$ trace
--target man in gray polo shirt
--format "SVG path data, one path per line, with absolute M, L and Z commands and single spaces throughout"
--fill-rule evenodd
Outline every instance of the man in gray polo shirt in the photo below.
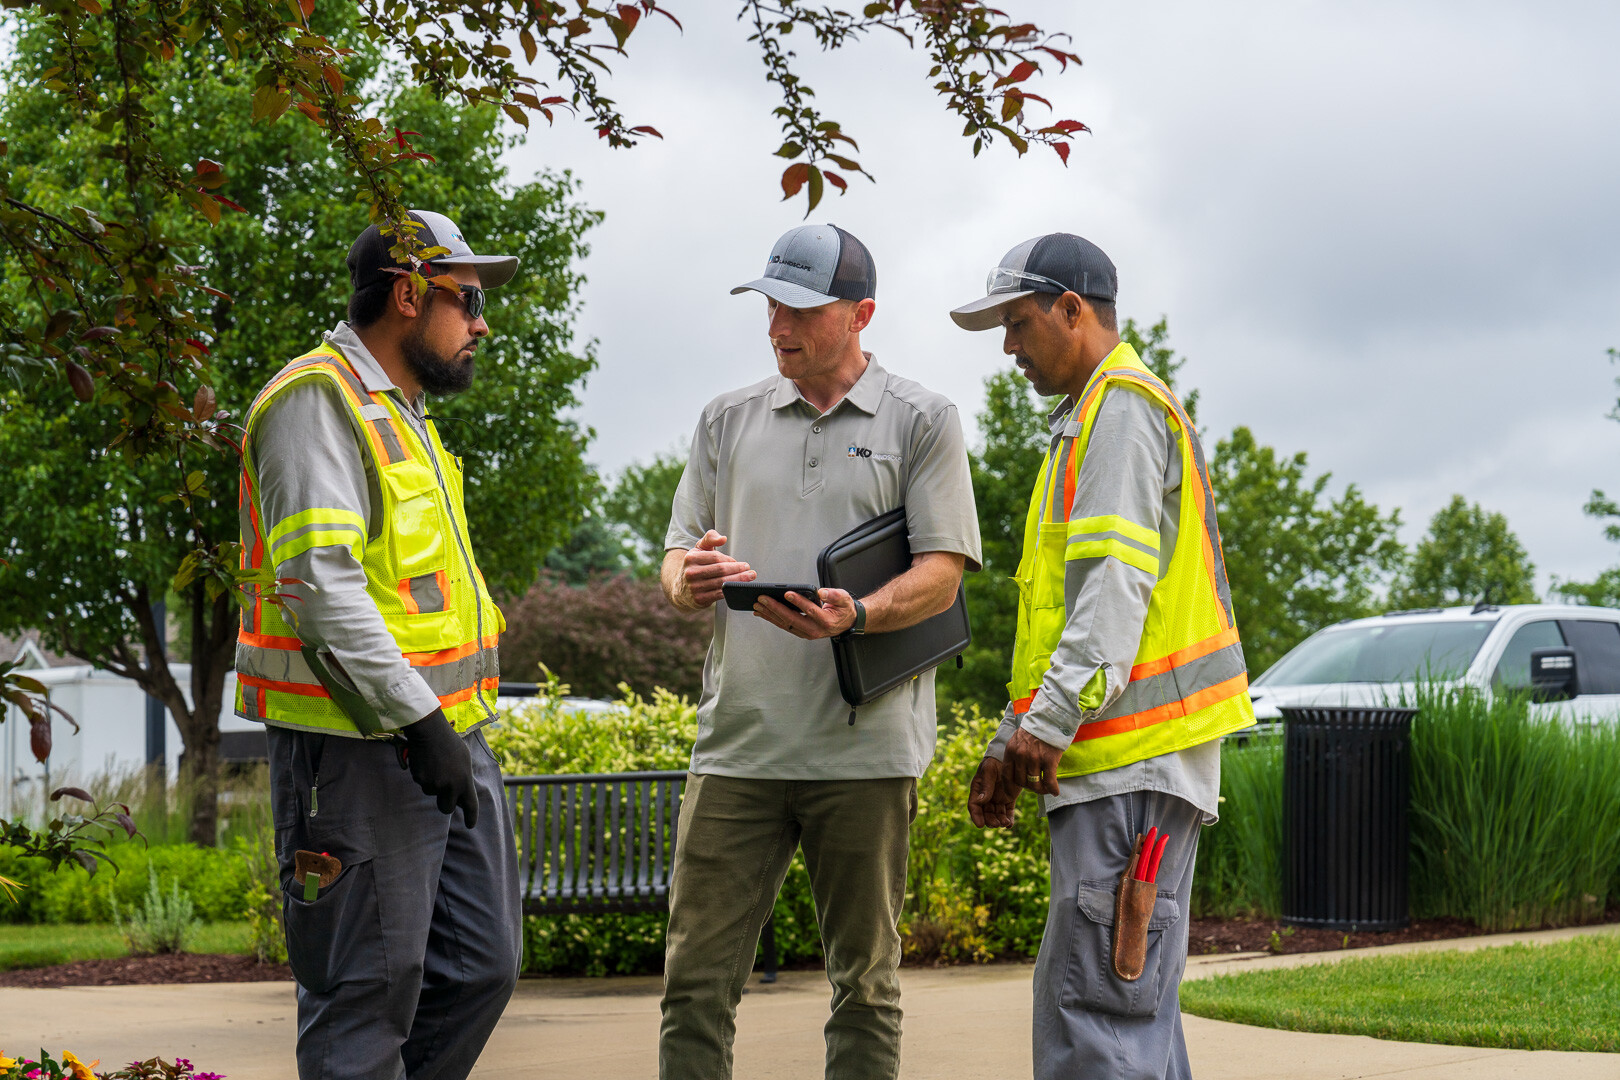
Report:
M 832 225 L 797 227 L 778 240 L 762 278 L 732 290 L 762 292 L 779 375 L 717 397 L 703 410 L 673 507 L 661 580 L 671 603 L 687 611 L 713 606 L 715 615 L 673 873 L 660 1050 L 662 1079 L 729 1077 L 737 1007 L 762 930 L 796 847 L 804 849 L 834 995 L 826 1030 L 826 1075 L 848 1080 L 897 1076 L 900 1037 L 898 920 L 905 891 L 908 831 L 916 806 L 916 781 L 934 755 L 936 720 L 931 672 L 852 712 L 840 695 L 829 638 L 840 634 L 893 632 L 942 612 L 953 603 L 965 565 L 978 570 L 981 541 L 958 411 L 946 398 L 882 369 L 859 340 L 875 311 L 875 268 L 867 248 L 852 235 Z M 786 605 L 762 598 L 749 614 L 717 604 L 725 581 L 815 582 L 819 550 L 859 524 L 904 505 L 913 567 L 869 596 L 828 589 Z

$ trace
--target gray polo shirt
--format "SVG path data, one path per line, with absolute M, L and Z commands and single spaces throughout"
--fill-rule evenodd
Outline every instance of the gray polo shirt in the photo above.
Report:
M 980 567 L 980 538 L 967 456 L 957 409 L 947 398 L 887 372 L 868 355 L 868 367 L 848 394 L 824 415 L 806 401 L 791 380 L 777 376 L 717 397 L 704 409 L 674 501 L 665 549 L 691 549 L 711 527 L 729 539 L 723 550 L 752 566 L 760 580 L 817 585 L 816 557 L 827 544 L 868 519 L 905 505 L 912 552 L 942 551 L 965 555 L 969 570 Z M 747 612 L 732 611 L 721 601 L 715 605 L 713 637 L 706 658 L 691 771 L 739 777 L 790 779 L 843 779 L 920 776 L 933 756 L 936 731 L 933 673 L 923 675 L 860 708 L 853 726 L 838 687 L 830 642 L 802 640 Z

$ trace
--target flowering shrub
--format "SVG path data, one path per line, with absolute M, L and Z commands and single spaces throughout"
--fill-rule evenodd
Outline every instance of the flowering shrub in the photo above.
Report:
M 93 1071 L 99 1060 L 84 1063 L 70 1051 L 62 1051 L 59 1062 L 42 1050 L 37 1060 L 24 1057 L 12 1058 L 0 1053 L 0 1080 L 226 1080 L 225 1075 L 212 1072 L 195 1072 L 190 1061 L 181 1057 L 171 1063 L 155 1057 L 143 1062 L 132 1062 L 114 1072 L 100 1073 Z

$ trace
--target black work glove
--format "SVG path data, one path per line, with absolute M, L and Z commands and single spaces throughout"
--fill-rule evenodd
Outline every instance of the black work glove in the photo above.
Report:
M 470 753 L 463 739 L 455 733 L 442 709 L 435 709 L 431 714 L 401 730 L 405 743 L 401 750 L 402 763 L 409 769 L 412 778 L 425 794 L 436 798 L 439 811 L 452 815 L 457 806 L 461 806 L 468 829 L 477 826 L 478 806 Z

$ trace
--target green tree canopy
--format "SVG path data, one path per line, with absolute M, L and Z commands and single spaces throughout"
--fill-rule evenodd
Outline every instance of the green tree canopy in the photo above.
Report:
M 1050 439 L 1043 406 L 1032 392 L 1028 380 L 1016 369 L 1000 369 L 985 379 L 985 404 L 977 418 L 979 446 L 970 452 L 970 468 L 981 532 L 983 569 L 964 577 L 973 640 L 958 671 L 951 663 L 938 669 L 937 684 L 941 699 L 976 703 L 987 712 L 999 712 L 1007 700 L 1006 688 L 1017 621 L 1018 590 L 1013 578 L 1020 562 L 1025 521 L 1034 481 Z
M 1431 519 L 1429 531 L 1416 547 L 1390 593 L 1389 606 L 1400 608 L 1443 606 L 1487 601 L 1494 603 L 1533 603 L 1539 601 L 1534 588 L 1534 567 L 1503 514 L 1489 512 L 1458 494 Z
M 664 543 L 671 517 L 674 496 L 689 456 L 683 447 L 655 454 L 650 461 L 632 463 L 619 474 L 603 502 L 603 516 L 622 532 L 630 565 L 639 577 L 657 576 L 665 551 Z
M 186 770 L 205 784 L 213 774 L 222 689 L 235 653 L 236 595 L 210 576 L 176 579 L 182 625 L 192 667 L 188 699 L 159 653 L 153 609 L 189 552 L 231 550 L 237 531 L 237 458 L 192 441 L 165 455 L 131 456 L 107 449 L 121 430 L 123 411 L 106 398 L 76 405 L 67 387 L 49 382 L 0 395 L 0 555 L 0 631 L 37 627 L 48 645 L 133 679 L 170 708 L 184 737 Z M 574 185 L 565 175 L 513 185 L 498 160 L 504 144 L 494 109 L 441 103 L 381 61 L 381 52 L 356 32 L 349 67 L 378 96 L 374 105 L 405 127 L 460 148 L 435 166 L 409 169 L 404 188 L 410 203 L 448 212 L 480 246 L 520 256 L 522 271 L 512 284 L 491 294 L 492 340 L 480 349 L 479 377 L 469 393 L 431 405 L 448 448 L 466 458 L 470 529 L 490 584 L 518 592 L 532 582 L 547 551 L 568 536 L 583 510 L 585 433 L 559 415 L 576 403 L 577 389 L 595 361 L 570 351 L 583 234 L 598 218 L 574 202 Z M 253 125 L 254 65 L 198 52 L 157 85 L 143 107 L 192 119 L 165 131 L 165 153 L 198 156 L 217 146 L 232 147 L 235 197 L 249 209 L 210 228 L 179 212 L 157 213 L 153 225 L 230 293 L 208 311 L 213 394 L 220 410 L 239 422 L 257 391 L 280 366 L 311 348 L 341 318 L 349 290 L 343 256 L 369 219 L 355 179 L 310 125 Z M 12 134 L 6 159 L 14 179 L 38 197 L 71 202 L 114 216 L 131 212 L 109 134 L 81 125 L 38 77 L 49 58 L 49 39 L 36 25 L 24 31 L 5 71 L 0 126 Z M 192 827 L 195 840 L 213 841 L 213 800 L 202 798 Z M 335 5 L 326 31 L 345 33 Z M 13 263 L 4 284 L 15 291 L 21 272 Z M 184 486 L 187 499 L 167 495 Z
M 1233 602 L 1251 676 L 1257 676 L 1310 633 L 1338 621 L 1373 613 L 1382 587 L 1403 563 L 1404 549 L 1397 538 L 1399 511 L 1384 515 L 1351 484 L 1336 500 L 1327 496 L 1331 472 L 1308 478 L 1305 452 L 1286 457 L 1258 443 L 1250 429 L 1241 426 L 1217 444 L 1210 467 Z

